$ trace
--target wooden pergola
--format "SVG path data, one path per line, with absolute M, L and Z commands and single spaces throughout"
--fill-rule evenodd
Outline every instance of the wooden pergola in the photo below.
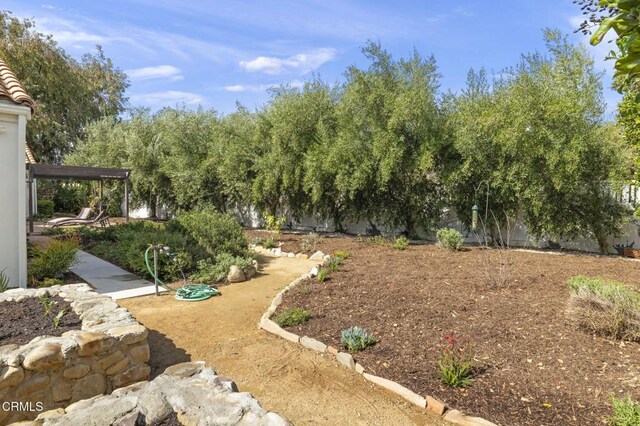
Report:
M 103 184 L 105 180 L 119 180 L 124 181 L 125 197 L 125 215 L 126 221 L 129 221 L 129 195 L 130 179 L 131 169 L 107 168 L 76 166 L 50 165 L 46 164 L 27 164 L 28 179 L 29 207 L 29 232 L 32 233 L 34 229 L 33 214 L 33 181 L 37 178 L 59 180 L 77 180 L 100 181 L 100 198 L 103 199 Z

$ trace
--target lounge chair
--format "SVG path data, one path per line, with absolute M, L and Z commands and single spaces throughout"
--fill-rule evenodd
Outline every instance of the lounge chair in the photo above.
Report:
M 98 226 L 105 227 L 110 226 L 109 218 L 104 211 L 98 214 L 94 219 L 78 219 L 72 218 L 68 220 L 58 223 L 52 227 L 69 226 Z
M 75 217 L 60 217 L 49 220 L 44 226 L 51 227 L 55 227 L 60 225 L 60 224 L 70 220 L 87 220 L 91 213 L 91 209 L 86 207 L 81 209 L 80 213 Z

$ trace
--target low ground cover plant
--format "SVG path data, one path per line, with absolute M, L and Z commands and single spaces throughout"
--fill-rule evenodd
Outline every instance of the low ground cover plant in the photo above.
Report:
M 253 268 L 253 258 L 249 256 L 244 257 L 240 256 L 234 256 L 228 253 L 222 253 L 217 255 L 214 262 L 207 260 L 202 260 L 197 263 L 197 272 L 191 275 L 191 280 L 205 282 L 223 282 L 227 277 L 231 266 L 236 265 L 246 274 Z
M 589 278 L 582 276 L 577 276 L 570 279 L 568 283 L 571 292 L 567 312 L 568 316 L 578 327 L 604 337 L 614 339 L 640 342 L 640 292 L 631 289 L 619 282 L 605 280 L 601 278 Z
M 309 320 L 310 318 L 310 313 L 304 309 L 296 307 L 287 310 L 281 313 L 274 318 L 274 322 L 281 327 L 290 327 L 299 325 Z
M 443 336 L 439 358 L 437 362 L 439 371 L 438 371 L 440 379 L 446 384 L 453 387 L 463 387 L 469 385 L 473 380 L 473 350 L 472 343 L 469 338 L 456 336 L 453 331 Z
M 611 426 L 635 426 L 640 425 L 640 403 L 635 401 L 629 396 L 619 399 L 614 395 L 612 395 L 612 406 L 614 411 L 614 415 L 608 418 L 608 424 Z
M 333 254 L 334 257 L 340 259 L 342 262 L 342 260 L 346 260 L 349 256 L 349 252 L 344 250 L 335 250 Z
M 65 236 L 67 237 L 52 239 L 43 247 L 33 245 L 29 247 L 28 274 L 29 280 L 33 283 L 39 285 L 43 284 L 45 279 L 50 278 L 56 278 L 60 276 L 71 267 L 75 259 L 76 254 L 80 247 L 78 239 L 72 236 Z
M 409 240 L 404 236 L 399 236 L 395 238 L 394 237 L 393 243 L 392 241 L 391 247 L 397 250 L 405 250 L 409 245 Z
M 347 329 L 346 329 L 341 332 L 341 342 L 344 347 L 350 351 L 360 351 L 375 344 L 377 339 L 363 328 L 357 326 L 353 326 Z
M 463 237 L 460 232 L 453 228 L 441 228 L 436 233 L 438 245 L 443 248 L 448 250 L 455 251 L 459 250 L 463 244 Z

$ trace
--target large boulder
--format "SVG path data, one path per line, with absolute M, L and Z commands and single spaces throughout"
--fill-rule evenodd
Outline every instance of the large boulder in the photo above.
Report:
M 227 278 L 228 283 L 235 283 L 245 281 L 246 279 L 245 275 L 241 268 L 233 264 L 230 268 Z

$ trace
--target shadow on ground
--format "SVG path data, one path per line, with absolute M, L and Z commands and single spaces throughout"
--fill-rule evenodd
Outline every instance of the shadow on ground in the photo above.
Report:
M 150 351 L 150 358 L 149 363 L 151 370 L 150 380 L 163 373 L 166 368 L 175 364 L 191 361 L 191 355 L 187 353 L 184 349 L 177 347 L 172 340 L 165 335 L 155 330 L 149 329 L 148 340 Z

